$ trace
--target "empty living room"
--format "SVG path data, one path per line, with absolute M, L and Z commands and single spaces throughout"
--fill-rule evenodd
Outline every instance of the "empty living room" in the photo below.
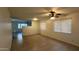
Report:
M 0 3 L 0 59 L 79 59 L 79 0 L 1 0 Z
M 3 51 L 79 51 L 79 7 L 0 7 L 0 50 Z

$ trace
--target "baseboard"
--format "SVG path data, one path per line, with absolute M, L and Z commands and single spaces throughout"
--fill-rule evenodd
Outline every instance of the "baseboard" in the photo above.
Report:
M 0 51 L 10 51 L 10 49 L 8 48 L 0 48 Z
M 39 35 L 41 35 L 48 38 L 56 40 L 64 43 L 69 44 L 75 46 L 79 48 L 79 46 L 75 44 L 68 42 L 67 42 L 60 40 L 53 38 L 50 37 L 42 34 Z

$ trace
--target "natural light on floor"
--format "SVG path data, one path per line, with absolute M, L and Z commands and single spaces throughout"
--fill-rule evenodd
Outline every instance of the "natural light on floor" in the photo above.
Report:
M 17 42 L 20 44 L 22 44 L 23 39 L 22 34 L 23 33 L 18 33 L 17 38 Z

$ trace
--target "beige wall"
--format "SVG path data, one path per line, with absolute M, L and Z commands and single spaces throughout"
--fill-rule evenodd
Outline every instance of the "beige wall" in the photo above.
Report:
M 64 33 L 60 33 L 54 32 L 54 30 L 53 21 L 49 20 L 44 21 L 46 22 L 46 30 L 45 31 L 41 31 L 41 34 L 44 35 L 48 36 L 52 38 L 58 39 L 58 40 L 62 41 L 73 44 L 77 46 L 79 46 L 79 14 L 77 13 L 73 14 L 70 15 L 66 17 L 68 18 L 72 18 L 72 33 L 70 34 Z
M 8 8 L 1 8 L 0 6 L 0 50 L 10 50 L 11 46 L 12 37 L 11 30 L 11 25 L 10 20 L 11 20 L 9 16 Z
M 39 21 L 32 21 L 32 26 L 29 26 L 23 29 L 23 30 L 25 36 L 28 35 L 38 34 L 40 30 L 39 27 Z

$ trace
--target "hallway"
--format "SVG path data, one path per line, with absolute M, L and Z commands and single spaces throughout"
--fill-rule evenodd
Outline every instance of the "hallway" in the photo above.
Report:
M 10 50 L 15 51 L 79 51 L 79 47 L 74 46 L 60 41 L 49 38 L 41 35 L 31 35 L 33 36 L 28 36 L 24 37 L 22 44 L 19 44 L 16 39 L 14 39 L 12 45 L 12 49 Z M 16 43 L 15 44 L 15 42 L 16 42 Z

